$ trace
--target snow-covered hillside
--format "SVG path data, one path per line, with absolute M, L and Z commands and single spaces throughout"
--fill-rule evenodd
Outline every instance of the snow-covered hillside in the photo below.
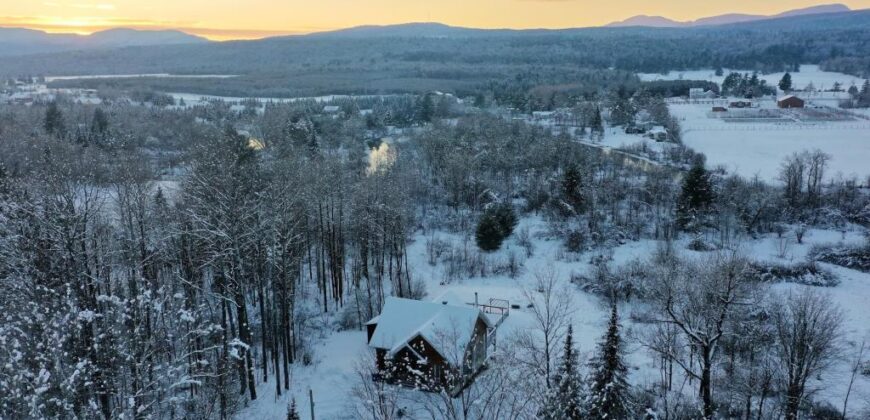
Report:
M 533 328 L 534 321 L 523 291 L 535 289 L 535 275 L 548 272 L 556 273 L 561 284 L 569 290 L 575 309 L 571 318 L 577 347 L 583 359 L 588 358 L 605 328 L 609 311 L 605 302 L 597 296 L 583 291 L 568 280 L 575 275 L 589 275 L 593 269 L 592 258 L 604 255 L 610 259 L 610 266 L 615 268 L 637 259 L 647 260 L 660 244 L 651 240 L 629 242 L 612 249 L 589 252 L 575 258 L 565 259 L 561 241 L 547 239 L 547 223 L 538 216 L 521 219 L 517 231 L 528 230 L 533 244 L 533 257 L 522 258 L 525 251 L 515 237 L 508 239 L 501 251 L 485 256 L 490 263 L 507 260 L 511 255 L 519 255 L 524 262 L 522 270 L 516 278 L 503 275 L 466 278 L 446 283 L 445 264 L 429 265 L 426 244 L 434 238 L 459 246 L 475 247 L 473 239 L 443 232 L 418 233 L 409 249 L 409 264 L 413 272 L 412 278 L 424 281 L 430 299 L 449 291 L 470 303 L 474 302 L 476 293 L 481 302 L 490 298 L 505 299 L 521 308 L 512 310 L 506 322 L 499 330 L 499 341 L 510 340 L 526 329 Z M 352 419 L 350 391 L 361 379 L 357 371 L 358 363 L 368 363 L 365 333 L 360 331 L 343 331 L 327 334 L 316 348 L 315 362 L 310 366 L 294 368 L 292 394 L 276 397 L 273 382 L 258 385 L 259 399 L 240 412 L 237 418 L 282 418 L 292 397 L 308 415 L 308 389 L 314 392 L 316 418 L 335 419 Z M 863 341 L 870 341 L 870 310 L 866 304 L 870 299 L 870 274 L 829 265 L 824 265 L 839 276 L 841 284 L 822 291 L 843 307 L 847 348 L 843 349 L 844 357 L 823 375 L 812 379 L 811 388 L 820 390 L 818 396 L 841 408 L 847 390 L 852 360 Z M 859 230 L 841 231 L 812 229 L 805 235 L 804 244 L 798 245 L 791 239 L 784 257 L 780 257 L 782 241 L 772 234 L 755 239 L 747 238 L 737 246 L 739 252 L 757 260 L 788 264 L 804 260 L 811 247 L 817 244 L 858 244 L 864 240 Z M 630 381 L 634 384 L 651 384 L 658 380 L 657 358 L 637 340 L 629 339 Z M 635 317 L 642 320 L 647 310 L 644 304 L 632 301 L 620 305 L 626 336 L 642 336 L 651 324 L 634 322 Z M 852 390 L 850 412 L 857 414 L 867 407 L 870 396 L 870 378 L 860 375 Z M 770 286 L 769 293 L 795 291 L 812 286 L 782 283 Z M 705 253 L 686 250 L 686 238 L 675 246 L 684 256 L 702 258 Z M 684 384 L 687 394 L 695 387 Z

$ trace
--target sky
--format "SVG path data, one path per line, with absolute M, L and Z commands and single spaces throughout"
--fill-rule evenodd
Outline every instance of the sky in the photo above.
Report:
M 556 28 L 598 26 L 639 14 L 660 15 L 679 20 L 687 20 L 727 13 L 773 14 L 787 10 L 834 2 L 813 0 L 743 0 L 718 1 L 706 0 L 477 0 L 47 0 L 0 0 L 0 26 L 32 28 L 54 33 L 63 32 L 86 34 L 105 29 L 119 27 L 143 29 L 178 29 L 215 40 L 263 38 L 269 36 L 307 33 L 365 25 L 383 25 L 412 22 L 439 22 L 451 25 L 481 28 Z M 870 8 L 870 0 L 846 0 L 841 2 L 854 9 Z

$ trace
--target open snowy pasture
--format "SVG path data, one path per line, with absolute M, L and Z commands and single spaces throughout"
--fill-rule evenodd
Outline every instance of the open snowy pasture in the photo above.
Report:
M 829 72 L 821 70 L 818 65 L 805 64 L 800 66 L 800 72 L 791 72 L 794 88 L 802 90 L 811 84 L 817 90 L 831 89 L 835 83 L 839 83 L 844 90 L 853 84 L 860 88 L 863 80 L 855 76 L 834 72 Z M 723 69 L 722 76 L 717 76 L 714 69 L 703 69 L 701 70 L 679 71 L 671 71 L 666 74 L 646 73 L 641 73 L 637 75 L 644 81 L 669 80 L 706 80 L 721 84 L 727 75 L 732 72 L 743 73 L 752 73 L 752 71 L 733 69 Z M 759 74 L 759 78 L 763 79 L 771 86 L 776 86 L 785 73 L 779 72 L 767 74 Z
M 528 231 L 531 245 L 521 243 L 516 233 L 506 241 L 501 250 L 483 256 L 486 264 L 493 268 L 515 257 L 522 266 L 515 275 L 490 273 L 485 276 L 450 276 L 447 264 L 439 259 L 432 263 L 431 244 L 436 242 L 450 245 L 455 250 L 478 252 L 473 238 L 441 231 L 418 232 L 408 250 L 412 278 L 424 282 L 428 301 L 448 292 L 471 304 L 476 300 L 485 304 L 490 298 L 509 300 L 512 307 L 509 317 L 498 329 L 498 345 L 504 345 L 536 327 L 528 296 L 536 294 L 536 276 L 557 275 L 560 288 L 570 295 L 573 306 L 570 321 L 574 329 L 575 345 L 583 361 L 588 360 L 605 331 L 609 312 L 606 302 L 600 296 L 583 291 L 570 278 L 592 274 L 594 258 L 605 257 L 613 270 L 636 260 L 648 261 L 661 243 L 650 240 L 629 242 L 611 249 L 567 256 L 560 240 L 549 239 L 547 223 L 539 217 L 522 218 L 515 232 Z M 371 362 L 365 332 L 359 331 L 327 332 L 315 349 L 313 362 L 308 366 L 293 366 L 291 392 L 276 397 L 274 380 L 258 386 L 259 399 L 240 412 L 239 418 L 282 418 L 292 395 L 306 417 L 308 412 L 308 389 L 313 391 L 317 418 L 352 419 L 352 390 L 362 379 L 357 368 L 362 363 Z M 853 360 L 862 342 L 870 339 L 870 308 L 870 274 L 831 265 L 823 264 L 840 278 L 839 286 L 820 289 L 842 308 L 844 319 L 844 346 L 841 357 L 822 375 L 812 378 L 809 387 L 814 390 L 817 398 L 841 408 L 849 385 Z M 858 230 L 841 231 L 809 229 L 799 245 L 790 232 L 780 238 L 773 234 L 755 239 L 746 238 L 735 247 L 739 253 L 755 260 L 787 265 L 805 261 L 811 246 L 825 244 L 859 244 L 865 240 Z M 629 382 L 644 387 L 659 383 L 661 374 L 657 356 L 643 345 L 645 335 L 655 324 L 649 322 L 649 309 L 646 303 L 633 300 L 620 304 L 619 310 L 628 352 Z M 849 412 L 855 415 L 870 407 L 870 377 L 858 375 L 851 391 Z M 696 392 L 697 383 L 675 371 L 675 387 L 690 397 Z M 762 287 L 763 293 L 789 293 L 813 286 L 782 283 Z M 687 250 L 688 237 L 674 244 L 676 250 L 685 258 L 705 258 L 710 254 Z
M 748 177 L 759 175 L 761 179 L 771 182 L 777 180 L 781 162 L 792 153 L 818 149 L 830 155 L 827 173 L 828 177 L 840 174 L 857 177 L 863 179 L 870 174 L 870 121 L 859 119 L 842 122 L 801 122 L 793 121 L 762 123 L 731 123 L 708 116 L 711 106 L 700 104 L 670 104 L 670 111 L 678 118 L 683 129 L 683 142 L 688 146 L 706 155 L 708 166 L 722 166 L 729 171 Z

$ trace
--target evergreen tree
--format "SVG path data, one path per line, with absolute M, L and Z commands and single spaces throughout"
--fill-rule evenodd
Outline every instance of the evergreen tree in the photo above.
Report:
M 583 403 L 581 388 L 582 383 L 580 379 L 580 368 L 577 361 L 577 351 L 574 347 L 574 327 L 568 324 L 568 333 L 565 337 L 565 348 L 562 353 L 562 359 L 553 377 L 554 390 L 550 395 L 549 409 L 549 418 L 574 420 L 584 418 L 582 409 Z
M 562 191 L 565 201 L 573 207 L 574 210 L 578 215 L 584 211 L 585 203 L 585 199 L 582 192 L 583 188 L 581 174 L 578 168 L 571 166 L 564 173 L 562 181 Z
M 858 106 L 863 107 L 870 106 L 870 79 L 864 81 L 864 83 L 860 92 L 860 95 L 858 95 Z
M 591 122 L 590 123 L 590 129 L 592 133 L 598 133 L 599 135 L 603 135 L 604 130 L 602 118 L 600 109 L 596 107 L 593 113 Z
M 510 204 L 505 203 L 493 207 L 492 210 L 498 223 L 499 228 L 503 239 L 505 239 L 512 234 L 518 222 L 516 214 L 513 208 Z
M 738 87 L 742 79 L 741 73 L 732 72 L 727 76 L 722 83 L 721 88 L 723 94 L 734 94 Z
M 505 239 L 511 235 L 517 223 L 517 217 L 512 207 L 508 204 L 502 204 L 488 207 L 482 215 L 477 227 L 475 238 L 478 246 L 482 251 L 490 252 L 498 250 Z
M 296 402 L 294 397 L 291 401 L 290 405 L 288 407 L 287 415 L 286 419 L 289 420 L 301 420 L 301 418 L 298 412 Z
M 629 410 L 628 394 L 629 388 L 627 380 L 627 368 L 624 362 L 624 349 L 620 333 L 620 328 L 617 307 L 613 304 L 608 328 L 603 340 L 598 347 L 598 351 L 591 363 L 592 374 L 589 392 L 587 399 L 588 418 L 595 419 L 619 419 L 628 418 Z
M 792 90 L 792 76 L 787 72 L 780 80 L 778 85 L 781 90 L 785 92 L 788 92 Z
M 711 180 L 708 172 L 704 167 L 703 162 L 697 162 L 684 177 L 681 193 L 677 205 L 677 222 L 680 228 L 686 230 L 692 230 L 697 228 L 703 217 L 709 210 L 715 198 Z
M 62 111 L 59 108 L 56 101 L 51 102 L 46 110 L 44 122 L 44 128 L 47 133 L 59 136 L 63 135 L 65 130 Z
M 554 386 L 549 393 L 544 411 L 543 418 L 557 420 L 568 419 L 573 420 L 587 418 L 583 416 L 582 405 L 581 379 L 579 374 L 578 357 L 573 342 L 573 328 L 569 324 L 566 336 L 562 358 L 553 377 Z
M 8 194 L 10 190 L 10 186 L 9 182 L 8 175 L 4 166 L 1 162 L 0 164 L 0 200 L 6 194 Z
M 435 113 L 435 109 L 432 98 L 432 94 L 426 94 L 421 97 L 418 106 L 418 117 L 419 121 L 424 122 L 431 122 L 433 118 Z
M 500 223 L 494 215 L 489 212 L 485 212 L 478 223 L 475 237 L 478 247 L 485 252 L 491 252 L 500 249 L 503 239 Z
M 481 93 L 477 93 L 474 98 L 474 106 L 478 108 L 484 108 L 486 105 L 486 100 L 485 96 Z
M 108 118 L 106 114 L 101 108 L 97 108 L 94 112 L 91 125 L 91 130 L 92 134 L 100 136 L 104 135 L 108 129 L 109 123 Z

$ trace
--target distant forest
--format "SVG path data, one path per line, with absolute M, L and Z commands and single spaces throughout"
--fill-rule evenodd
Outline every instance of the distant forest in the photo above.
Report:
M 28 56 L 0 62 L 0 74 L 8 77 L 49 72 L 53 75 L 166 73 L 193 74 L 233 74 L 241 77 L 220 81 L 152 79 L 65 81 L 57 86 L 112 87 L 147 87 L 155 90 L 236 96 L 271 96 L 278 97 L 349 93 L 387 93 L 441 90 L 470 95 L 494 84 L 517 83 L 529 87 L 556 87 L 580 92 L 632 81 L 631 73 L 725 67 L 766 72 L 792 70 L 802 63 L 818 63 L 825 69 L 850 73 L 863 78 L 870 74 L 870 10 L 850 13 L 808 16 L 705 28 L 600 28 L 547 31 L 493 31 L 443 27 L 433 35 L 430 25 L 422 24 L 419 32 L 428 36 L 414 37 L 413 27 L 405 26 L 402 32 L 385 29 L 332 34 L 196 45 L 146 47 Z

